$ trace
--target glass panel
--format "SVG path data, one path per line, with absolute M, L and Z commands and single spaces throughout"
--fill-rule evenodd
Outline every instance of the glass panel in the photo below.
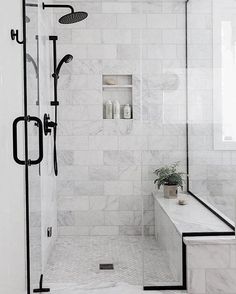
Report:
M 56 190 L 56 179 L 53 167 L 53 131 L 52 134 L 44 137 L 44 158 L 40 165 L 35 165 L 29 166 L 29 171 L 30 233 L 31 279 L 31 292 L 39 287 L 40 276 L 45 274 L 45 267 L 57 237 L 57 213 Z M 52 11 L 46 14 L 42 14 L 41 2 L 35 1 L 27 1 L 26 6 L 26 35 L 27 96 L 28 115 L 39 117 L 42 122 L 45 113 L 49 114 L 52 121 L 55 120 L 54 113 L 54 107 L 50 107 L 50 100 L 53 96 L 52 85 L 53 87 L 53 80 L 51 76 L 53 72 L 51 67 L 52 53 L 51 43 L 49 40 L 49 36 L 52 31 L 53 21 L 53 16 Z M 38 158 L 39 147 L 38 138 L 38 126 L 32 122 L 28 124 L 29 126 L 29 142 L 28 146 L 30 159 L 34 159 Z M 46 287 L 44 281 L 42 287 Z
M 26 50 L 27 86 L 27 99 L 28 113 L 29 115 L 38 117 L 40 116 L 39 101 L 39 69 L 38 58 L 39 54 L 38 39 L 38 23 L 37 2 L 27 1 L 26 6 L 26 33 L 27 37 L 26 42 Z M 40 173 L 40 166 L 29 166 L 29 203 L 30 225 L 30 240 L 31 278 L 31 284 L 32 288 L 38 288 L 39 279 L 42 272 L 42 253 L 41 232 L 42 228 L 41 209 L 41 196 Z M 38 158 L 38 128 L 32 121 L 29 125 L 29 136 L 28 138 L 29 142 L 28 146 L 29 158 L 34 159 Z
M 186 171 L 185 112 L 185 25 L 184 2 L 136 1 L 123 1 L 119 3 L 103 1 L 73 1 L 74 9 L 88 12 L 88 18 L 80 22 L 66 26 L 58 23 L 58 18 L 68 11 L 53 9 L 38 10 L 39 59 L 39 84 L 40 102 L 38 106 L 33 105 L 31 112 L 39 113 L 41 119 L 44 113 L 48 113 L 54 121 L 54 108 L 49 104 L 53 97 L 53 52 L 52 41 L 47 38 L 53 33 L 59 37 L 56 42 L 57 56 L 57 65 L 67 53 L 73 55 L 71 62 L 63 63 L 57 73 L 58 99 L 59 103 L 57 143 L 59 175 L 56 180 L 53 173 L 52 136 L 44 137 L 45 156 L 41 165 L 40 192 L 37 208 L 40 221 L 36 244 L 39 249 L 38 260 L 32 258 L 33 268 L 37 265 L 36 284 L 40 273 L 44 275 L 45 286 L 56 289 L 63 283 L 65 287 L 101 287 L 122 283 L 132 286 L 167 286 L 182 284 L 182 273 L 181 238 L 160 205 L 158 199 L 154 201 L 152 193 L 156 192 L 153 171 L 161 166 L 179 161 L 180 170 Z M 53 227 L 53 238 L 48 238 L 46 232 L 49 227 Z M 38 181 L 38 168 L 35 168 L 34 176 Z M 31 181 L 32 201 L 34 196 Z M 158 195 L 163 200 L 163 192 Z M 55 192 L 55 179 L 58 183 Z
M 234 130 L 236 126 L 234 111 L 234 104 L 235 88 L 234 77 L 236 72 L 235 59 L 235 22 L 236 6 L 235 1 L 205 1 L 204 3 L 193 0 L 189 4 L 189 13 L 188 17 L 189 23 L 188 37 L 189 41 L 189 58 L 188 62 L 189 66 L 188 72 L 189 82 L 189 107 L 188 111 L 189 119 L 189 163 L 190 191 L 202 198 L 222 213 L 224 217 L 234 221 L 235 215 L 234 195 L 236 191 L 235 180 L 235 165 L 234 161 L 235 151 L 235 137 Z
M 144 258 L 144 286 L 182 286 L 182 237 L 173 224 L 167 210 L 164 209 L 166 203 L 176 208 L 177 199 L 164 199 L 162 187 L 159 192 L 153 182 L 156 178 L 154 171 L 159 168 L 179 162 L 179 170 L 186 172 L 185 114 L 186 100 L 185 67 L 185 3 L 170 1 L 144 1 L 142 7 L 143 15 L 147 20 L 147 26 L 142 31 L 142 66 L 143 72 L 142 95 L 142 135 L 147 145 L 142 150 L 142 185 L 144 238 L 143 242 Z

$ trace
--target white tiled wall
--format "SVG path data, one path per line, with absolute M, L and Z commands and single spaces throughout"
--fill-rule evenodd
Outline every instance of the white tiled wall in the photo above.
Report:
M 69 53 L 75 57 L 72 62 L 63 66 L 59 81 L 59 131 L 58 146 L 59 152 L 58 203 L 58 216 L 59 234 L 64 235 L 80 234 L 85 235 L 140 235 L 142 230 L 142 197 L 144 201 L 144 225 L 146 234 L 154 234 L 153 204 L 151 194 L 154 188 L 152 171 L 161 165 L 181 161 L 181 168 L 185 170 L 185 60 L 184 1 L 92 1 L 72 1 L 73 6 L 77 9 L 88 11 L 89 16 L 85 21 L 73 25 L 63 26 L 56 22 L 60 14 L 55 10 L 55 30 L 58 37 L 58 59 Z M 132 74 L 134 84 L 133 95 L 134 105 L 133 120 L 103 120 L 102 115 L 103 104 L 102 89 L 102 74 Z
M 187 257 L 188 279 L 188 293 L 194 294 L 217 293 L 228 294 L 236 292 L 235 273 L 236 275 L 235 262 L 235 241 L 227 242 L 227 241 L 220 243 L 216 241 L 215 244 L 211 242 L 208 245 L 207 243 L 191 244 L 187 245 Z

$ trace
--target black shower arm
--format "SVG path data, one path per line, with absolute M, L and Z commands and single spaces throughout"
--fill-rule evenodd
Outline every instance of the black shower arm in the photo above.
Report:
M 74 8 L 70 5 L 65 5 L 51 4 L 45 4 L 43 1 L 42 5 L 43 9 L 48 8 L 67 8 L 71 9 L 71 13 L 74 13 Z

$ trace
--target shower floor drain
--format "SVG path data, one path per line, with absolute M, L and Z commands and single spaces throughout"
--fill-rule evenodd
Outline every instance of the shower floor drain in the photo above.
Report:
M 99 264 L 99 269 L 102 270 L 114 270 L 114 265 L 112 264 Z

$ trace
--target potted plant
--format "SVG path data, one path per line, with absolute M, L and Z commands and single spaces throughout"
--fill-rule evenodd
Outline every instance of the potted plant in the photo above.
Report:
M 164 197 L 167 198 L 176 198 L 178 194 L 178 187 L 181 187 L 182 191 L 184 182 L 183 177 L 184 173 L 177 170 L 179 165 L 179 162 L 177 162 L 171 165 L 162 167 L 154 171 L 154 172 L 157 176 L 157 177 L 154 182 L 155 185 L 156 183 L 159 190 L 161 186 L 164 186 Z

